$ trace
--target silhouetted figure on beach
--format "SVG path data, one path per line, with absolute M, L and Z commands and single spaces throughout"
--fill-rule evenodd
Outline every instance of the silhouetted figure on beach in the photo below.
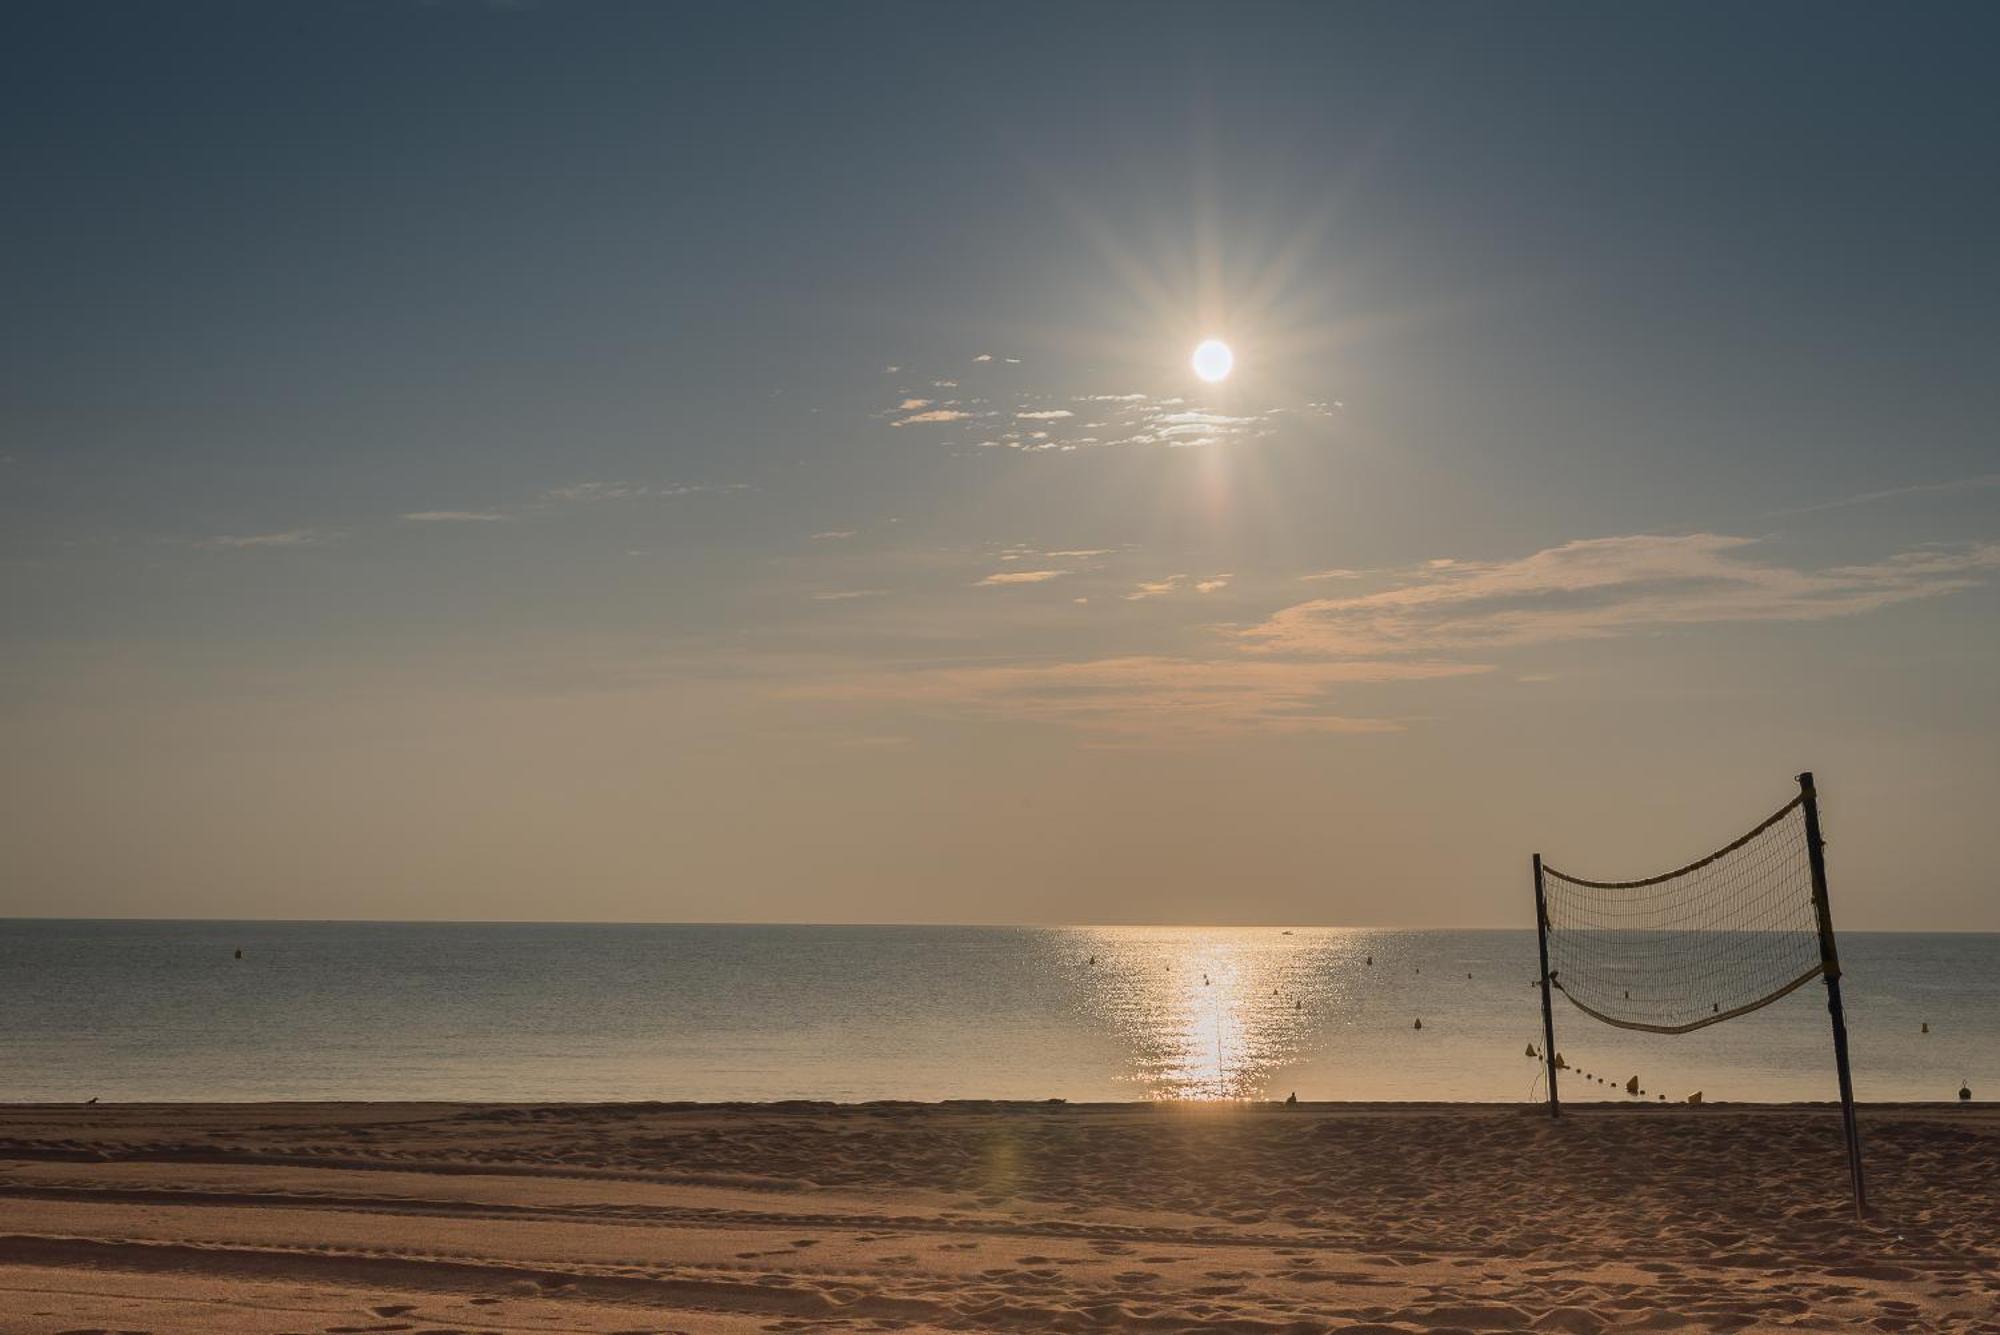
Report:
M 1298 1100 L 1295 1091 L 1288 1095 L 1286 1102 L 1287 1106 L 1297 1106 Z

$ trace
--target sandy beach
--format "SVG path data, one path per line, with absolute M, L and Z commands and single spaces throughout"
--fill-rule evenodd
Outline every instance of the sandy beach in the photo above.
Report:
M 248 1104 L 11 1107 L 0 1111 L 0 1328 L 8 1332 L 429 1332 L 1078 1331 L 1693 1331 L 1830 1330 L 2000 1331 L 2000 1108 L 1870 1106 L 1863 1117 L 1874 1217 L 1853 1220 L 1834 1108 L 1737 1106 L 1580 1109 L 1557 1124 L 1529 1108 L 1425 1105 L 648 1105 Z

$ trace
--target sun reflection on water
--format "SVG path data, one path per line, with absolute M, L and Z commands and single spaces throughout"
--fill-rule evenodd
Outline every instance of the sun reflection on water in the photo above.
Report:
M 1089 1016 L 1107 1025 L 1131 1051 L 1131 1078 L 1151 1097 L 1188 1100 L 1266 1098 L 1272 1076 L 1298 1060 L 1331 1015 L 1341 1012 L 1351 965 L 1362 962 L 1358 933 L 1333 929 L 1080 928 L 1066 935 L 1081 1004 Z

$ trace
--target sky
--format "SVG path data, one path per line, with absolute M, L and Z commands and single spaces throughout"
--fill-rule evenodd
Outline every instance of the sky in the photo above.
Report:
M 1530 853 L 1583 876 L 1636 877 L 1690 860 L 1753 825 L 1817 772 L 1837 926 L 2000 931 L 2000 275 L 1995 12 L 1988 6 L 1403 4 L 715 5 L 454 2 L 10 4 L 0 37 L 0 914 L 170 917 L 1531 925 Z M 1202 338 L 1230 344 L 1235 373 L 1208 384 L 1188 361 Z

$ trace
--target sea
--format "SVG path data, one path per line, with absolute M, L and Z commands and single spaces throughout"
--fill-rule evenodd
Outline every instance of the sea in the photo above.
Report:
M 666 925 L 0 920 L 0 1101 L 416 1100 L 739 1101 L 812 1100 L 1435 1100 L 1517 1102 L 1544 1099 L 1540 1011 L 1534 932 L 1323 928 Z M 1842 933 L 1840 940 L 1856 1095 L 1863 1100 L 1954 1100 L 1962 1085 L 1981 1098 L 2000 1097 L 2000 934 Z M 1564 1100 L 1826 1101 L 1838 1097 L 1825 988 L 1816 980 L 1760 1011 L 1684 1036 L 1659 1036 L 1610 1028 L 1555 999 Z

